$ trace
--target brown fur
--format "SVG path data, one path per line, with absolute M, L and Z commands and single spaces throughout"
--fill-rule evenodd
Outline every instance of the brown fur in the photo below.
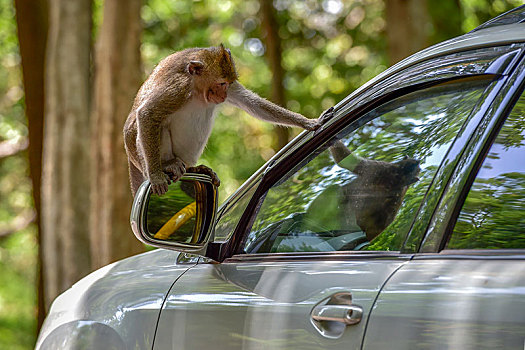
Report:
M 193 48 L 174 53 L 161 61 L 138 91 L 132 109 L 124 126 L 124 137 L 130 172 L 130 179 L 133 195 L 145 178 L 151 182 L 153 193 L 162 194 L 166 192 L 170 181 L 176 181 L 183 175 L 188 166 L 193 166 L 202 152 L 209 136 L 213 123 L 215 106 L 226 101 L 245 110 L 256 117 L 278 124 L 299 126 L 312 130 L 320 125 L 317 120 L 310 120 L 298 114 L 287 110 L 261 98 L 237 82 L 237 74 L 234 62 L 229 51 L 221 45 L 219 47 L 201 48 Z M 218 179 L 211 169 L 205 171 L 202 166 L 191 170 L 205 172 L 215 176 L 214 180 L 218 185 Z
M 366 159 L 361 159 L 354 169 L 349 169 L 358 176 L 351 182 L 343 187 L 344 208 L 355 213 L 357 225 L 366 233 L 369 242 L 378 235 L 392 223 L 401 205 L 408 186 L 419 180 L 417 177 L 420 171 L 418 159 L 406 158 L 400 161 L 392 163 Z M 338 141 L 329 149 L 338 163 L 351 153 L 342 142 Z

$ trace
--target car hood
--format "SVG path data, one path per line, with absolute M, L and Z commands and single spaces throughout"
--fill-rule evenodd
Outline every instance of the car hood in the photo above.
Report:
M 152 348 L 155 329 L 160 310 L 170 287 L 184 272 L 196 263 L 196 259 L 189 259 L 183 263 L 179 253 L 161 249 L 128 258 L 106 266 L 85 277 L 55 299 L 42 328 L 38 339 L 36 349 L 57 349 L 100 348 L 124 349 L 135 348 Z

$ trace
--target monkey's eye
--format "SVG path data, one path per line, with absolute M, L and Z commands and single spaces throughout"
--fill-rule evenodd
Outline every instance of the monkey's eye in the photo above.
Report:
M 224 87 L 225 86 L 228 84 L 225 82 L 219 84 Z

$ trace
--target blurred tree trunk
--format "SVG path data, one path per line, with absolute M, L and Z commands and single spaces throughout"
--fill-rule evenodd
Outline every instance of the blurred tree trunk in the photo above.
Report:
M 50 0 L 48 44 L 47 49 L 45 83 L 46 93 L 42 185 L 42 224 L 43 262 L 45 298 L 47 308 L 56 296 L 91 271 L 90 265 L 88 216 L 89 210 L 89 155 L 90 61 L 92 0 Z
M 281 49 L 281 40 L 278 33 L 278 24 L 276 20 L 272 0 L 261 0 L 260 3 L 263 28 L 266 35 L 264 37 L 265 43 L 267 48 L 266 52 L 266 56 L 268 60 L 272 74 L 271 99 L 274 103 L 286 108 L 286 101 L 283 83 L 284 75 L 284 70 L 281 63 L 282 50 Z M 275 126 L 274 130 L 277 140 L 275 147 L 274 148 L 276 152 L 288 143 L 290 135 L 289 129 L 285 127 Z
M 91 249 L 92 267 L 97 268 L 119 259 L 138 253 L 143 247 L 130 231 L 129 217 L 132 200 L 129 183 L 127 159 L 124 148 L 122 129 L 141 81 L 140 45 L 141 31 L 141 21 L 140 16 L 141 0 L 114 0 L 105 2 L 103 16 L 103 20 L 96 46 L 93 112 L 91 124 L 92 129 L 91 152 L 92 157 L 91 184 L 92 195 L 90 216 L 91 232 Z
M 386 17 L 387 29 L 388 51 L 390 60 L 390 64 L 394 64 L 408 56 L 428 46 L 429 29 L 430 17 L 428 13 L 427 0 L 388 0 L 386 3 Z
M 29 143 L 29 160 L 33 191 L 33 197 L 36 216 L 38 249 L 37 284 L 37 332 L 43 323 L 45 315 L 43 284 L 41 231 L 40 210 L 40 193 L 42 162 L 43 127 L 44 115 L 44 73 L 45 55 L 48 21 L 47 0 L 15 0 L 17 27 L 19 44 L 22 66 L 25 97 L 25 110 L 28 123 Z

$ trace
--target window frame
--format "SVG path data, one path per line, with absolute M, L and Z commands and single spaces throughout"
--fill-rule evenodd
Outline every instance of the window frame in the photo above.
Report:
M 457 146 L 456 144 L 466 126 L 484 103 L 489 95 L 496 88 L 495 76 L 484 75 L 475 79 L 471 77 L 462 77 L 458 79 L 448 80 L 443 83 L 438 83 L 395 98 L 381 104 L 378 109 L 374 108 L 371 114 L 367 112 L 355 119 L 336 133 L 335 139 L 344 140 L 362 128 L 392 111 L 396 110 L 400 107 L 423 101 L 424 104 L 439 96 L 444 95 L 451 96 L 465 89 L 477 93 L 477 97 L 465 103 L 468 107 L 460 120 L 461 122 L 447 143 L 446 151 L 441 155 L 433 166 L 436 169 L 431 171 L 431 175 L 423 187 L 417 192 L 417 197 L 422 197 L 411 210 L 404 230 L 395 233 L 398 244 L 383 249 L 347 250 L 354 253 L 382 251 L 413 253 L 403 249 L 423 203 L 434 194 L 429 195 L 429 190 L 436 187 L 436 177 L 444 159 L 446 159 L 450 150 Z M 296 162 L 286 173 L 270 186 L 265 195 L 271 195 L 276 188 L 302 172 L 303 167 L 314 162 L 320 155 L 328 153 L 334 138 L 330 138 L 311 153 Z M 261 229 L 260 222 L 261 213 L 265 211 L 268 198 L 263 198 L 258 205 L 259 209 L 255 214 L 254 225 L 247 232 L 251 238 L 260 243 L 261 237 L 253 236 L 253 232 Z M 276 254 L 267 247 L 243 250 L 242 254 Z M 286 217 L 297 214 L 297 211 L 290 211 L 282 206 L 280 210 Z M 443 104 L 447 107 L 447 118 L 455 118 L 455 109 L 451 110 L 447 104 Z M 290 197 L 290 193 L 285 190 L 279 194 L 273 194 L 282 199 Z M 272 238 L 267 237 L 266 246 L 277 236 L 277 231 L 272 231 Z M 262 228 L 271 227 L 276 221 L 266 221 Z M 247 247 L 246 235 L 242 245 L 243 249 Z M 290 251 L 286 253 L 303 253 L 303 251 Z M 324 251 L 326 253 L 337 251 L 333 249 Z M 310 169 L 320 169 L 310 165 Z M 399 141 L 403 142 L 403 138 L 398 138 Z M 393 235 L 395 231 L 388 231 Z M 417 237 L 421 239 L 422 233 Z M 273 207 L 274 211 L 279 207 Z M 414 141 L 421 139 L 417 137 Z M 338 184 L 335 181 L 332 185 Z M 423 164 L 425 158 L 421 160 Z M 445 174 L 450 175 L 450 171 Z
M 253 212 L 253 218 L 246 230 L 240 246 L 244 246 L 248 234 L 256 218 L 268 192 L 277 183 L 290 171 L 301 163 L 307 158 L 314 157 L 326 150 L 326 144 L 352 124 L 360 125 L 364 125 L 372 120 L 367 120 L 363 123 L 359 122 L 363 118 L 368 118 L 368 113 L 376 108 L 412 93 L 417 93 L 423 90 L 437 86 L 445 83 L 465 81 L 473 76 L 461 76 L 457 77 L 435 80 L 426 84 L 417 85 L 408 87 L 408 90 L 401 94 L 397 94 L 383 101 L 376 101 L 377 104 L 370 104 L 361 112 L 353 118 L 349 118 L 344 124 L 326 137 L 314 147 L 302 156 L 295 157 L 294 162 L 290 158 L 289 165 L 281 167 L 279 172 L 271 182 L 267 182 L 263 196 L 260 197 L 257 206 L 257 210 Z M 409 235 L 416 235 L 420 241 L 423 235 L 423 229 L 419 229 L 421 232 L 414 233 L 412 228 L 414 223 L 420 215 L 423 205 L 428 199 L 428 192 L 425 192 L 424 197 L 412 222 L 403 244 L 398 251 L 391 251 L 391 253 L 415 253 L 415 251 L 408 251 L 404 249 Z M 487 84 L 479 101 L 492 101 L 488 98 L 487 90 L 489 94 L 498 88 L 495 86 L 489 86 L 500 76 L 494 75 L 483 75 L 487 80 Z M 464 126 L 470 122 L 471 114 L 465 120 L 463 126 L 455 137 L 447 153 L 453 148 L 458 146 L 455 141 L 459 136 Z M 441 162 L 433 177 L 430 186 L 425 190 L 427 191 L 434 186 L 435 179 L 440 172 L 442 165 Z M 385 251 L 348 251 L 347 254 L 381 253 Z M 262 255 L 275 254 L 277 253 L 257 253 L 252 255 Z M 479 102 L 478 100 L 471 113 L 479 107 Z M 237 251 L 237 254 L 249 255 L 241 251 Z M 296 253 L 283 253 L 286 254 L 298 254 Z M 334 253 L 332 252 L 323 252 L 326 253 Z M 484 110 L 480 113 L 484 114 Z M 301 252 L 304 256 L 304 252 Z
M 475 256 L 486 258 L 490 255 L 496 257 L 501 257 L 505 258 L 511 255 L 524 256 L 525 250 L 513 249 L 466 249 L 456 250 L 445 248 L 453 232 L 455 225 L 464 203 L 480 169 L 506 119 L 525 90 L 525 56 L 522 52 L 519 62 L 513 70 L 501 81 L 503 85 L 491 107 L 484 116 L 479 125 L 485 124 L 485 127 L 476 128 L 469 141 L 465 146 L 463 154 L 460 160 L 461 165 L 456 168 L 435 210 L 432 218 L 418 251 L 420 256 L 427 258 L 434 256 L 443 258 L 447 256 L 451 258 L 471 258 Z
M 344 256 L 381 257 L 403 256 L 415 253 L 402 251 L 396 252 L 342 252 L 338 255 L 333 252 L 323 252 L 319 254 L 303 253 L 274 253 L 244 254 L 241 248 L 253 224 L 258 211 L 263 202 L 267 192 L 278 180 L 298 163 L 318 150 L 324 144 L 334 137 L 346 127 L 375 108 L 394 99 L 410 93 L 444 83 L 451 82 L 478 76 L 491 76 L 495 80 L 499 79 L 508 73 L 509 69 L 517 60 L 517 47 L 513 47 L 514 51 L 500 54 L 497 58 L 508 57 L 509 53 L 516 55 L 503 66 L 499 65 L 497 73 L 493 70 L 482 73 L 465 73 L 460 70 L 453 75 L 449 70 L 443 75 L 432 76 L 418 80 L 416 72 L 421 73 L 419 65 L 409 67 L 393 76 L 389 76 L 375 85 L 370 89 L 356 96 L 357 104 L 353 105 L 353 99 L 344 99 L 344 104 L 337 105 L 339 114 L 335 118 L 331 118 L 323 127 L 314 132 L 306 133 L 312 137 L 306 137 L 305 143 L 299 144 L 295 143 L 287 152 L 281 154 L 278 162 L 271 163 L 266 166 L 261 182 L 252 197 L 235 230 L 228 241 L 213 249 L 214 253 L 210 258 L 221 262 L 227 259 L 231 261 L 245 258 L 249 260 L 258 259 L 266 260 L 276 258 L 304 259 L 308 257 L 319 259 L 319 257 L 328 255 L 340 258 Z M 443 58 L 451 55 L 447 54 L 421 63 L 431 72 L 431 68 Z M 462 63 L 461 53 L 456 53 L 458 65 Z M 416 78 L 406 81 L 403 77 L 411 74 Z M 397 88 L 392 88 L 393 80 L 397 82 Z M 464 51 L 466 54 L 480 49 Z M 486 50 L 494 50 L 498 47 L 490 47 Z M 493 87 L 491 91 L 497 89 Z
M 521 88 L 514 93 L 513 98 L 505 107 L 505 113 L 502 113 L 499 118 L 496 118 L 494 127 L 490 132 L 489 136 L 485 143 L 470 172 L 467 178 L 465 186 L 463 187 L 446 230 L 444 234 L 439 248 L 442 254 L 454 255 L 460 252 L 463 256 L 469 253 L 486 255 L 491 252 L 495 255 L 514 254 L 519 253 L 525 255 L 525 249 L 446 249 L 447 245 L 454 232 L 454 228 L 458 219 L 465 201 L 488 154 L 507 118 L 512 111 L 517 102 L 525 93 L 525 71 L 521 83 Z

